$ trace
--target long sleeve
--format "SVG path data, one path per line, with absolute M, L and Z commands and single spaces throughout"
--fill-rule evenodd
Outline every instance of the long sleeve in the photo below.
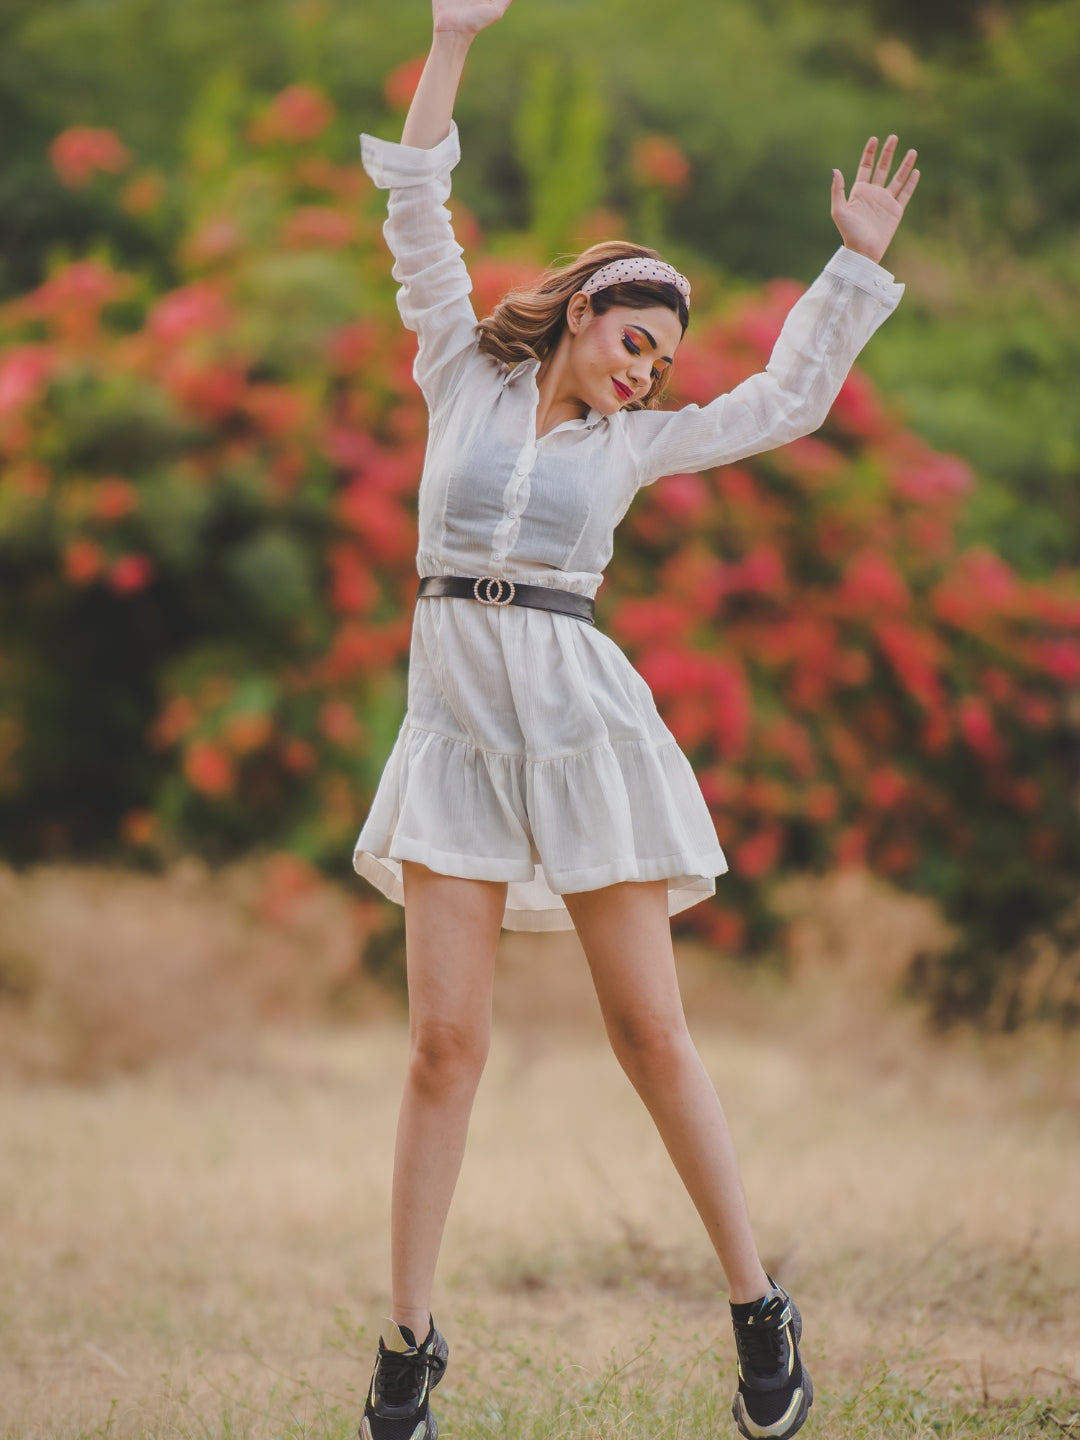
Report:
M 625 415 L 625 433 L 638 470 L 638 485 L 648 484 L 663 475 L 707 469 L 775 448 L 817 429 L 823 423 L 859 351 L 896 306 L 905 289 L 890 273 L 868 258 L 842 247 L 830 260 L 822 273 L 790 311 L 765 370 L 703 407 L 692 404 L 678 411 L 637 411 Z
M 451 189 L 450 174 L 461 157 L 457 128 L 452 122 L 448 138 L 432 149 L 408 147 L 364 134 L 360 139 L 363 166 L 377 187 L 389 190 L 388 217 L 382 230 L 395 261 L 392 273 L 401 286 L 396 300 L 405 326 L 419 335 L 419 347 L 413 374 L 433 413 L 449 395 L 475 352 L 475 316 L 469 297 L 472 288 L 446 205 Z

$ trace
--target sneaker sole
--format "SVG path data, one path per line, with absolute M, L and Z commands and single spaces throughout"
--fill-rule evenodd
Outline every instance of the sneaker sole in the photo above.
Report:
M 429 1409 L 426 1420 L 422 1426 L 418 1425 L 409 1440 L 437 1440 L 439 1432 L 436 1418 Z M 359 1440 L 373 1440 L 372 1432 L 368 1419 L 364 1416 L 359 1429 Z

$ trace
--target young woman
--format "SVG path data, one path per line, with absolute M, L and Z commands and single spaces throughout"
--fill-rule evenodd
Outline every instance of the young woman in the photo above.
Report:
M 611 552 L 613 531 L 639 487 L 670 473 L 704 469 L 770 449 L 821 426 L 854 358 L 903 293 L 879 262 L 919 179 L 910 150 L 889 179 L 897 138 L 867 143 L 850 195 L 834 171 L 831 210 L 844 243 L 790 314 L 766 370 L 706 406 L 664 412 L 658 403 L 689 318 L 689 283 L 650 249 L 620 242 L 599 245 L 506 299 L 478 324 L 469 301 L 470 283 L 444 207 L 460 149 L 451 111 L 472 39 L 504 14 L 511 0 L 433 0 L 434 41 L 398 145 L 363 136 L 363 163 L 376 185 L 389 190 L 388 238 L 404 323 L 420 337 L 414 375 L 429 405 L 429 443 L 419 494 L 420 597 L 414 617 L 407 714 L 356 847 L 355 869 L 405 907 L 411 1050 L 397 1136 L 392 1202 L 392 1315 L 384 1327 L 361 1427 L 362 1440 L 435 1440 L 428 1392 L 443 1376 L 449 1348 L 430 1317 L 430 1289 L 489 1037 L 494 960 L 500 928 L 577 928 L 616 1055 L 644 1101 L 708 1232 L 726 1276 L 740 1366 L 733 1416 L 745 1437 L 790 1437 L 804 1422 L 814 1393 L 797 1351 L 802 1319 L 790 1297 L 766 1275 L 757 1253 L 726 1116 L 687 1032 L 676 979 L 668 916 L 708 896 L 726 865 L 698 784 L 642 681 L 616 646 L 592 627 L 592 600 Z

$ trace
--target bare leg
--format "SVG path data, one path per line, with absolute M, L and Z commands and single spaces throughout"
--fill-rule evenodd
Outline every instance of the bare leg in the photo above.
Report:
M 621 884 L 564 896 L 588 959 L 606 1027 L 616 1056 L 650 1112 L 665 1145 L 705 1225 L 727 1277 L 731 1302 L 742 1303 L 762 1297 L 770 1288 L 755 1245 L 730 1130 L 716 1092 L 688 1032 L 678 988 L 667 909 L 667 882 Z
M 410 1027 L 410 1058 L 398 1123 L 392 1196 L 392 1319 L 411 1328 L 419 1342 L 427 1333 L 433 1277 L 449 1207 L 460 1170 L 471 1109 L 489 1046 L 494 963 L 506 893 L 505 884 L 443 876 L 414 863 L 405 863 L 404 872 Z

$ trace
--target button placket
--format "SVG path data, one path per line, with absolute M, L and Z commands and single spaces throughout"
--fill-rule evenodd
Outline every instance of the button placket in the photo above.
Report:
M 536 457 L 535 446 L 527 441 L 519 453 L 513 470 L 503 493 L 503 514 L 493 533 L 491 554 L 492 562 L 497 564 L 503 562 L 512 548 L 520 531 L 521 517 L 527 505 L 531 486 L 531 476 Z

